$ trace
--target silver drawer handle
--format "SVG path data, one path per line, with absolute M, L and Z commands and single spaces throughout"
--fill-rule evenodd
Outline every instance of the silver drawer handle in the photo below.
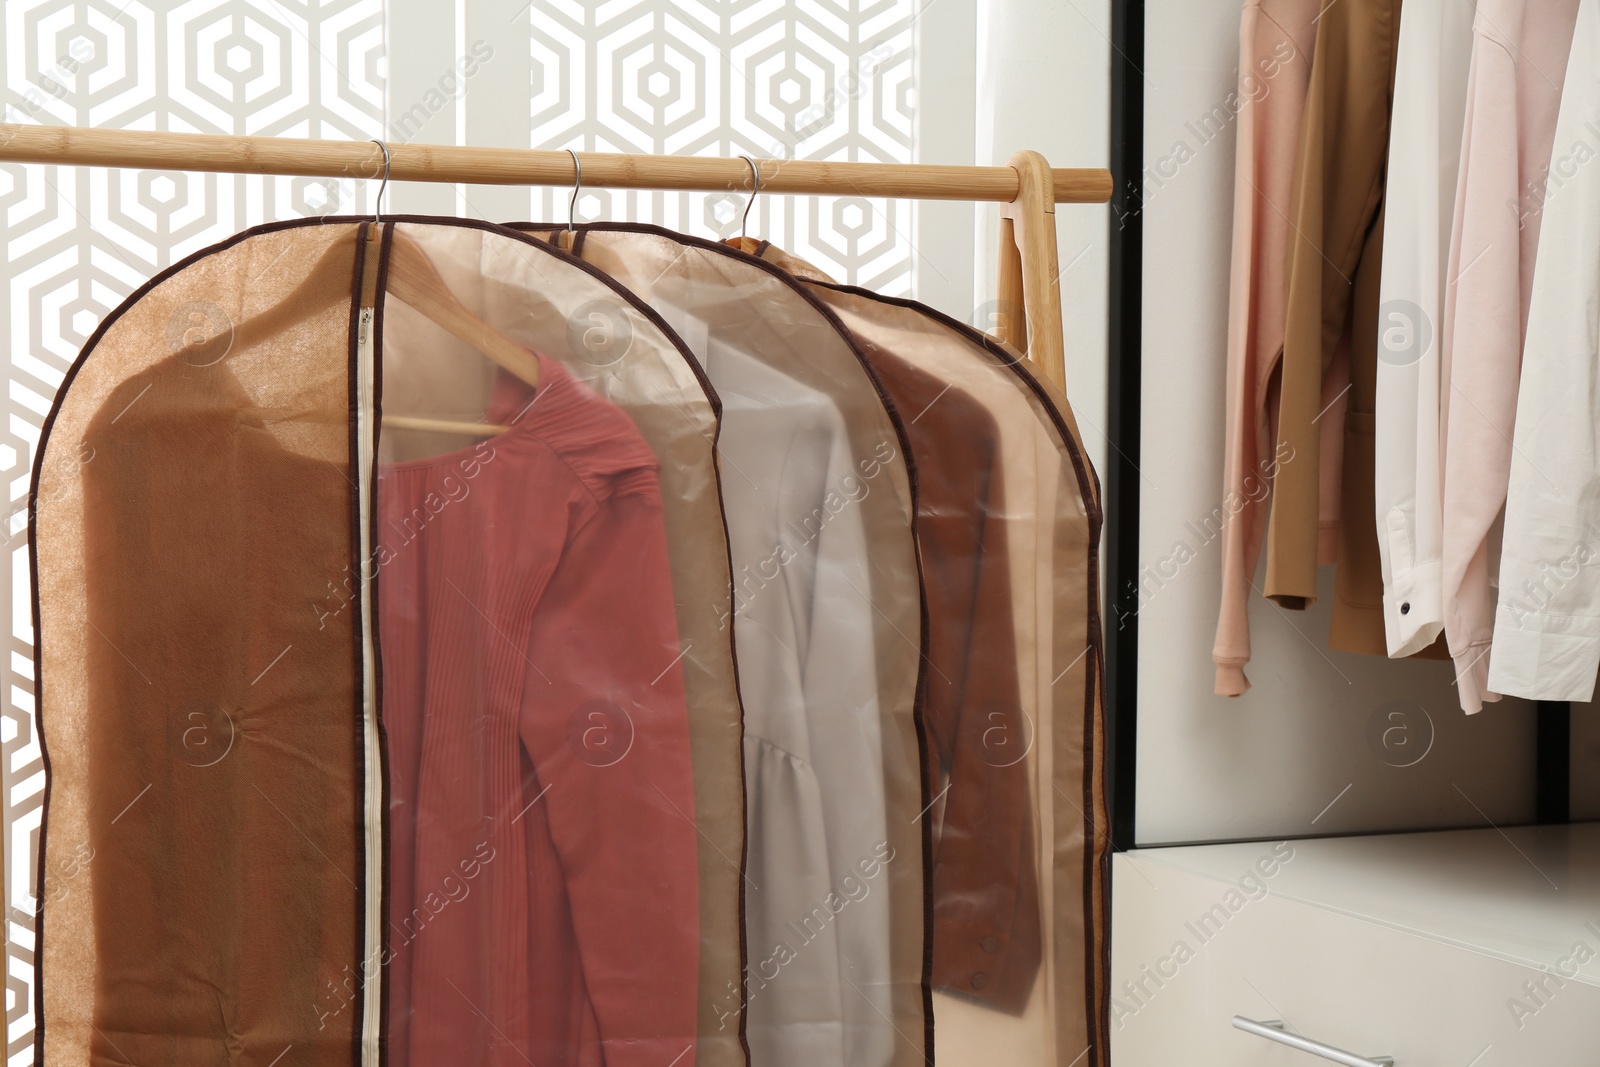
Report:
M 1283 1022 L 1276 1020 L 1259 1022 L 1235 1015 L 1231 1022 L 1235 1028 L 1315 1055 L 1347 1067 L 1394 1067 L 1394 1058 L 1387 1056 L 1363 1057 L 1323 1043 L 1285 1032 Z

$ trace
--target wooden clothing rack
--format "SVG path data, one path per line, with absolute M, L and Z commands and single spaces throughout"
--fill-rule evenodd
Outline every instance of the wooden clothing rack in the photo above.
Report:
M 995 336 L 1027 354 L 1064 391 L 1064 346 L 1054 212 L 1056 203 L 1107 204 L 1114 188 L 1109 171 L 1101 168 L 1052 169 L 1041 154 L 1027 150 L 1013 155 L 1006 166 L 959 166 L 679 156 L 400 144 L 365 142 L 0 124 L 0 162 L 11 162 L 293 176 L 498 185 L 575 185 L 590 187 L 699 191 L 729 191 L 995 202 L 1002 204 Z

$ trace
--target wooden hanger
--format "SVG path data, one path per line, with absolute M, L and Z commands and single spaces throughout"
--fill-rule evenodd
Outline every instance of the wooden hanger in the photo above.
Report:
M 389 293 L 537 390 L 539 379 L 538 361 L 528 350 L 472 313 L 455 295 L 421 247 L 412 238 L 391 224 L 390 252 L 385 287 Z M 384 415 L 381 423 L 393 428 L 462 435 L 490 435 L 508 432 L 508 426 L 433 419 L 418 416 Z M 383 153 L 384 171 L 374 205 L 380 205 L 388 182 L 391 158 L 386 141 L 374 140 Z M 381 212 L 375 211 L 374 224 L 366 229 L 370 243 L 382 240 Z M 375 253 L 379 245 L 372 243 L 368 249 Z M 368 265 L 375 261 L 369 253 Z
M 454 295 L 420 245 L 398 228 L 393 234 L 386 283 L 388 292 L 474 348 L 530 386 L 537 388 L 539 381 L 539 362 L 531 352 L 478 317 Z
M 394 250 L 404 249 L 390 266 L 391 293 L 536 388 L 538 379 L 538 362 L 528 351 L 478 319 L 456 299 L 415 241 L 397 232 Z M 200 367 L 216 363 L 232 351 L 246 349 L 310 316 L 348 299 L 350 261 L 339 255 L 339 243 L 333 242 L 310 267 L 301 281 L 271 307 L 231 328 L 224 334 L 185 347 L 193 352 L 189 361 Z M 475 436 L 505 433 L 509 426 L 386 414 L 381 423 L 390 428 Z
M 478 317 L 456 297 L 421 247 L 398 227 L 393 233 L 385 283 L 387 292 L 535 389 L 539 381 L 538 361 L 528 350 Z M 382 423 L 393 428 L 453 434 L 477 435 L 500 434 L 510 430 L 508 426 L 385 414 Z M 378 239 L 379 227 L 371 228 L 372 239 Z

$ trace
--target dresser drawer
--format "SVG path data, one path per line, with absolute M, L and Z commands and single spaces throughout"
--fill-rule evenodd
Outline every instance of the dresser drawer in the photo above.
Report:
M 1288 1031 L 1361 1056 L 1391 1056 L 1398 1067 L 1473 1067 L 1583 1064 L 1600 1058 L 1600 988 L 1594 977 L 1595 955 L 1600 952 L 1600 898 L 1594 898 L 1592 922 L 1573 922 L 1565 943 L 1548 937 L 1519 961 L 1470 942 L 1403 928 L 1380 915 L 1366 915 L 1290 898 L 1277 889 L 1314 841 L 1281 845 L 1215 846 L 1232 850 L 1238 877 L 1224 879 L 1128 853 L 1114 857 L 1112 1052 L 1114 1067 L 1222 1067 L 1288 1067 L 1329 1062 L 1233 1027 L 1234 1015 L 1258 1021 L 1281 1020 Z M 1528 900 L 1505 899 L 1499 922 L 1514 928 Z M 1294 887 L 1298 897 L 1308 893 L 1304 877 Z M 1410 889 L 1400 878 L 1394 893 Z

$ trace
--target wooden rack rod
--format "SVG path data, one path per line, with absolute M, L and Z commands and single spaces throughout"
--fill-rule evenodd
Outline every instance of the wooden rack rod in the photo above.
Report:
M 168 170 L 368 179 L 383 177 L 383 151 L 372 142 L 0 124 L 0 162 L 145 168 Z M 1008 166 L 959 166 L 758 159 L 761 193 L 845 195 L 918 199 L 1011 202 L 1020 194 L 1018 171 Z M 565 151 L 400 144 L 389 144 L 391 180 L 490 185 L 570 186 L 575 178 L 572 157 Z M 751 189 L 750 165 L 741 157 L 698 157 L 580 152 L 583 187 L 711 191 Z M 1105 168 L 1052 169 L 1054 201 L 1065 203 L 1104 203 L 1110 200 L 1113 179 Z

